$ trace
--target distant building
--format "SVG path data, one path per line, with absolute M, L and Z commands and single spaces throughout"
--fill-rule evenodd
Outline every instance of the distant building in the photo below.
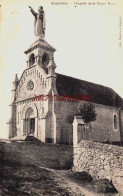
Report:
M 72 144 L 73 142 L 73 120 L 78 118 L 74 117 L 79 115 L 79 110 L 80 104 L 86 103 L 83 101 L 58 100 L 58 95 L 70 96 L 74 99 L 76 95 L 92 95 L 92 99 L 91 101 L 95 106 L 97 116 L 96 121 L 91 123 L 91 128 L 89 131 L 89 137 L 86 132 L 85 135 L 78 139 L 79 141 L 82 139 L 93 139 L 98 141 L 102 140 L 117 141 L 121 141 L 122 137 L 123 125 L 123 101 L 121 97 L 115 92 L 110 88 L 100 85 L 78 79 L 60 74 L 55 72 L 56 66 L 54 59 L 54 55 L 55 49 L 45 41 L 45 28 L 43 23 L 44 19 L 44 10 L 42 16 L 40 16 L 40 8 L 38 14 L 31 8 L 32 13 L 35 14 L 35 18 L 38 17 L 35 24 L 36 32 L 36 41 L 25 51 L 26 57 L 26 61 L 27 65 L 19 80 L 16 74 L 13 83 L 12 96 L 12 100 L 10 105 L 11 111 L 11 116 L 8 122 L 9 134 L 9 138 L 21 139 L 25 139 L 26 135 L 32 135 L 37 138 L 43 142 L 61 143 Z M 83 131 L 82 124 L 77 121 L 78 125 L 77 129 L 82 132 Z M 40 95 L 45 95 L 45 102 Z M 49 96 L 48 100 L 46 95 Z M 50 98 L 54 95 L 53 99 Z M 76 71 L 82 71 L 81 69 Z M 90 104 L 87 101 L 86 104 Z

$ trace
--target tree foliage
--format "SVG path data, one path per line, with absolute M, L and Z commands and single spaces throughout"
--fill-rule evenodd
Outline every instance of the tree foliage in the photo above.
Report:
M 96 119 L 96 115 L 97 115 L 95 111 L 95 106 L 90 103 L 90 104 L 85 103 L 85 105 L 84 103 L 81 107 L 80 105 L 79 111 L 80 109 L 80 113 L 84 122 L 87 123 L 92 122 L 90 121 L 95 121 Z

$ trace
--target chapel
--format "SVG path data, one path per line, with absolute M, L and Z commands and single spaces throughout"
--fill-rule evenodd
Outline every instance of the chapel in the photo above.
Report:
M 69 144 L 69 145 L 76 144 L 83 139 L 91 139 L 97 141 L 106 141 L 104 140 L 120 142 L 123 138 L 123 99 L 111 88 L 72 77 L 61 74 L 56 72 L 56 66 L 54 59 L 54 53 L 56 49 L 48 43 L 45 38 L 45 13 L 42 6 L 38 8 L 38 14 L 30 7 L 30 11 L 34 16 L 35 21 L 34 26 L 34 32 L 36 39 L 25 52 L 26 58 L 26 66 L 20 78 L 19 79 L 16 73 L 14 80 L 13 80 L 12 97 L 10 105 L 11 114 L 8 123 L 9 137 L 10 139 L 23 140 L 28 136 L 32 136 L 44 142 L 50 143 Z M 85 124 L 79 114 L 80 105 L 85 104 L 94 104 L 97 117 L 96 115 L 96 120 L 91 123 L 89 128 L 85 130 Z M 91 101 L 75 100 L 74 101 L 58 99 L 58 96 L 68 96 L 68 95 L 75 99 L 75 95 L 92 95 Z M 41 95 L 43 95 L 43 99 L 42 101 Z M 49 98 L 54 97 L 53 100 Z

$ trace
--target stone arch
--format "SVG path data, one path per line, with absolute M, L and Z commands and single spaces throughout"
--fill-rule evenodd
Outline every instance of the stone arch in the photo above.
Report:
M 34 117 L 38 117 L 38 111 L 36 105 L 33 103 L 28 103 L 30 104 L 26 104 L 23 109 L 21 117 L 21 119 L 25 119 L 26 115 L 26 111 L 30 108 L 32 108 L 34 113 L 33 117 L 34 115 Z
M 31 67 L 35 62 L 35 58 L 34 53 L 32 53 L 29 58 L 29 67 Z
M 22 120 L 22 134 L 24 135 L 28 135 L 32 134 L 36 137 L 38 137 L 38 133 L 37 129 L 38 125 L 38 113 L 36 105 L 34 103 L 30 103 L 26 105 L 25 106 L 23 109 L 21 118 Z
M 26 111 L 25 116 L 26 119 L 30 118 L 34 118 L 35 116 L 34 109 L 33 111 L 32 107 L 29 107 Z
M 49 55 L 45 52 L 42 57 L 42 62 L 43 66 L 47 66 L 49 62 Z

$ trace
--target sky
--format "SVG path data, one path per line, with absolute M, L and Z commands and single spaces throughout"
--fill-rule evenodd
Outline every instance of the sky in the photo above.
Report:
M 74 77 L 113 88 L 122 98 L 123 96 L 123 19 L 123 4 L 122 0 L 110 0 L 112 1 L 103 0 L 95 1 L 97 0 L 85 1 L 79 0 L 65 1 L 33 0 L 0 0 L 0 53 L 1 51 L 0 60 L 0 138 L 2 137 L 7 138 L 8 133 L 6 123 L 9 118 L 9 105 L 11 97 L 12 82 L 16 73 L 19 78 L 26 67 L 26 58 L 24 51 L 35 41 L 34 30 L 34 18 L 28 6 L 30 6 L 37 12 L 39 6 L 43 6 L 46 17 L 46 31 L 45 40 L 51 45 L 56 48 L 56 51 L 54 57 L 57 67 L 56 72 Z M 64 4 L 60 3 L 64 2 Z

